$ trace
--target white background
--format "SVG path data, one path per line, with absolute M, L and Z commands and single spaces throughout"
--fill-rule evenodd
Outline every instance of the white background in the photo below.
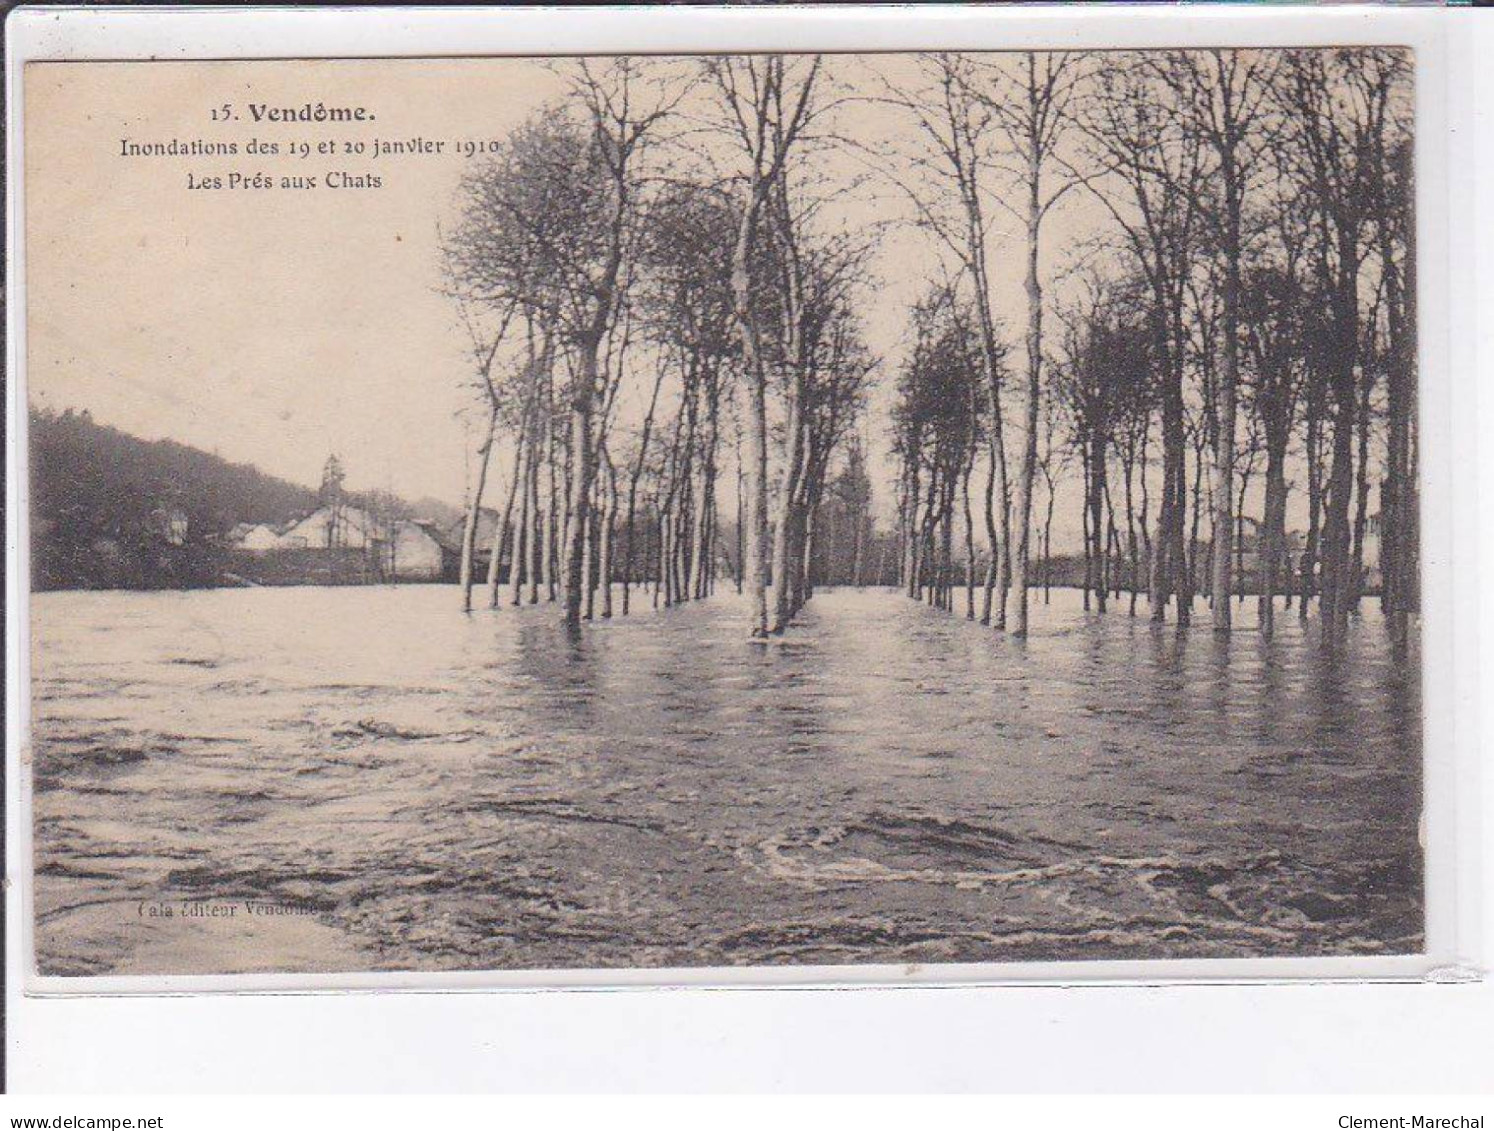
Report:
M 370 993 L 53 999 L 19 996 L 23 940 L 17 888 L 7 885 L 10 1087 L 17 1092 L 434 1090 L 1464 1091 L 1494 1089 L 1494 986 L 1489 983 Z M 477 53 L 550 43 L 543 19 L 555 21 L 553 42 L 577 32 L 593 38 L 639 34 L 639 20 L 664 21 L 677 33 L 677 50 L 724 46 L 733 35 L 761 48 L 945 46 L 974 35 L 985 47 L 1037 30 L 1055 47 L 1101 22 L 1116 46 L 1249 34 L 1252 42 L 1289 42 L 1325 25 L 1358 39 L 1384 29 L 1383 42 L 1401 42 L 1415 15 L 1345 11 L 885 12 L 859 21 L 846 11 L 562 12 L 551 14 L 121 12 L 34 16 L 28 34 L 46 50 L 51 42 L 89 45 L 91 55 L 151 22 L 164 54 L 201 54 L 202 30 L 211 25 L 218 51 L 244 55 Z M 1427 464 L 1451 473 L 1427 502 L 1454 519 L 1446 526 L 1448 663 L 1431 664 L 1429 678 L 1451 689 L 1463 759 L 1454 782 L 1464 889 L 1479 874 L 1469 866 L 1491 858 L 1493 775 L 1478 773 L 1472 727 L 1494 734 L 1494 696 L 1482 696 L 1475 656 L 1479 638 L 1494 639 L 1494 592 L 1480 584 L 1479 561 L 1494 562 L 1494 522 L 1480 501 L 1494 499 L 1494 463 L 1475 441 L 1494 427 L 1494 325 L 1478 316 L 1494 303 L 1494 226 L 1479 215 L 1476 188 L 1494 175 L 1494 15 L 1472 11 L 1425 13 L 1447 39 L 1448 183 L 1443 187 L 1441 219 L 1452 233 L 1450 270 L 1422 279 L 1427 348 L 1451 357 L 1448 427 L 1427 429 Z M 1491 905 L 1461 896 L 1458 952 L 1469 974 L 1487 955 Z M 25 856 L 15 789 L 7 791 L 13 877 Z M 14 711 L 22 702 L 7 689 L 8 758 L 15 769 Z M 14 566 L 18 531 L 11 513 L 6 539 Z M 1447 320 L 1427 300 L 1442 294 Z

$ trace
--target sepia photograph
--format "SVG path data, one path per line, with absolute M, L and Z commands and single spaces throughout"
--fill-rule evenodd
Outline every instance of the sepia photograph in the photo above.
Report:
M 1393 46 L 225 61 L 31 62 L 24 67 L 25 370 L 22 439 L 30 700 L 22 747 L 35 973 L 52 977 L 845 967 L 1419 955 L 1426 951 L 1414 53 Z

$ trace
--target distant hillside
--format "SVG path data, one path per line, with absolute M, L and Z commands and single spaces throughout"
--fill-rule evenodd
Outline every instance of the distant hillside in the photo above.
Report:
M 210 586 L 221 582 L 224 556 L 222 538 L 238 523 L 279 525 L 318 506 L 318 492 L 171 440 L 147 441 L 95 422 L 86 411 L 56 413 L 32 408 L 29 414 L 33 545 L 33 586 L 38 589 L 77 588 L 173 588 Z M 449 518 L 451 511 L 431 499 L 401 508 L 419 517 Z

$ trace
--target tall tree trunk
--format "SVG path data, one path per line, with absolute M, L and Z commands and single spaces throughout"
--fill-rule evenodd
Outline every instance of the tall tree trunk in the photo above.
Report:
M 616 469 L 610 457 L 604 451 L 606 498 L 603 514 L 603 525 L 599 574 L 602 591 L 602 617 L 609 620 L 613 615 L 613 588 L 616 516 L 619 498 Z
M 556 448 L 553 377 L 553 346 L 547 340 L 545 372 L 544 416 L 545 424 L 545 532 L 542 567 L 547 599 L 551 603 L 557 601 L 558 591 L 556 561 L 557 556 L 559 508 L 557 491 Z
M 1415 319 L 1415 234 L 1412 216 L 1405 215 L 1405 281 L 1396 262 L 1389 206 L 1381 200 L 1380 255 L 1386 288 L 1389 343 L 1387 465 L 1382 506 L 1381 571 L 1387 626 L 1394 649 L 1400 654 L 1408 644 L 1409 615 L 1415 608 L 1418 559 L 1416 532 L 1417 491 L 1411 453 L 1411 432 L 1416 374 Z M 1411 147 L 1407 144 L 1398 156 L 1401 189 L 1408 203 L 1412 197 Z
M 1235 467 L 1239 337 L 1241 188 L 1233 140 L 1220 146 L 1221 177 L 1224 200 L 1223 249 L 1225 262 L 1223 286 L 1222 370 L 1218 375 L 1213 504 L 1214 514 L 1211 592 L 1213 604 L 1213 630 L 1222 634 L 1231 630 L 1232 568 L 1228 547 L 1233 539 L 1232 494 Z M 1234 122 L 1225 124 L 1226 139 L 1232 136 Z
M 1085 612 L 1091 611 L 1091 596 L 1094 585 L 1093 526 L 1093 512 L 1092 501 L 1093 483 L 1089 468 L 1090 446 L 1087 442 L 1080 444 L 1081 472 L 1084 493 L 1081 508 L 1083 558 L 1082 607 Z
M 972 445 L 970 458 L 965 467 L 961 486 L 965 540 L 965 563 L 966 619 L 975 620 L 975 573 L 976 563 L 973 521 L 970 493 L 970 477 L 973 470 L 973 457 L 974 449 Z
M 1009 525 L 1009 488 L 1002 395 L 1002 366 L 1001 349 L 991 305 L 989 280 L 987 273 L 984 228 L 977 194 L 967 189 L 968 238 L 976 293 L 976 309 L 981 336 L 982 356 L 985 368 L 989 421 L 988 447 L 991 463 L 986 495 L 986 522 L 991 553 L 981 624 L 993 624 L 999 630 L 1006 629 L 1006 597 L 1010 568 L 1011 543 Z M 1003 503 L 998 514 L 993 514 L 991 502 L 994 493 Z M 993 615 L 991 593 L 999 588 L 999 601 Z
M 692 587 L 694 599 L 703 599 L 707 594 L 712 564 L 710 541 L 716 477 L 716 451 L 718 439 L 718 416 L 715 390 L 707 385 L 707 425 L 699 477 L 699 488 L 695 504 L 695 519 L 696 531 L 692 559 L 695 577 Z
M 1287 435 L 1268 436 L 1262 539 L 1258 552 L 1258 566 L 1261 577 L 1259 608 L 1259 628 L 1267 637 L 1274 633 L 1274 607 L 1285 540 L 1285 511 L 1286 497 L 1285 464 Z
M 989 462 L 984 494 L 984 517 L 989 549 L 989 559 L 984 579 L 982 609 L 980 620 L 981 625 L 990 625 L 992 617 L 993 594 L 998 580 L 1000 546 L 994 510 L 994 502 L 998 455 L 994 441 L 988 441 Z
M 916 452 L 909 457 L 909 466 L 906 473 L 905 502 L 904 511 L 903 582 L 907 597 L 912 598 L 917 595 L 918 558 L 920 542 L 920 528 L 918 523 L 920 489 L 920 474 Z
M 590 512 L 586 533 L 585 550 L 583 560 L 583 620 L 588 621 L 594 620 L 595 604 L 597 546 L 599 530 L 598 521 L 601 507 L 594 502 Z
M 1094 594 L 1097 612 L 1107 612 L 1107 597 L 1104 564 L 1106 556 L 1105 530 L 1102 510 L 1106 494 L 1106 480 L 1105 437 L 1103 424 L 1091 425 L 1085 464 L 1089 479 L 1086 495 L 1089 511 L 1088 530 L 1091 541 L 1086 582 Z
M 774 532 L 772 570 L 774 593 L 772 631 L 777 635 L 785 630 L 794 613 L 793 603 L 794 539 L 799 518 L 797 500 L 801 484 L 805 442 L 803 416 L 804 383 L 802 370 L 796 365 L 790 380 L 789 402 L 784 447 L 784 476 L 780 485 Z
M 1374 385 L 1373 368 L 1367 364 L 1362 367 L 1361 390 L 1356 422 L 1357 438 L 1357 454 L 1355 484 L 1355 511 L 1352 533 L 1352 560 L 1349 572 L 1350 590 L 1346 598 L 1349 611 L 1357 616 L 1362 595 L 1365 576 L 1364 559 L 1364 545 L 1368 513 L 1369 485 L 1369 455 L 1371 424 L 1371 399 Z
M 1044 604 L 1048 606 L 1051 602 L 1052 568 L 1051 535 L 1055 509 L 1055 483 L 1050 479 L 1047 484 L 1048 487 L 1043 539 L 1043 570 Z
M 815 549 L 817 505 L 811 502 L 806 504 L 803 514 L 797 570 L 799 578 L 797 604 L 801 608 L 813 597 L 814 585 L 813 563 Z
M 1202 516 L 1205 510 L 1203 503 L 1204 474 L 1206 461 L 1204 451 L 1200 449 L 1194 452 L 1194 474 L 1191 492 L 1192 500 L 1191 524 L 1189 529 L 1184 578 L 1179 591 L 1179 624 L 1185 623 L 1185 614 L 1191 614 L 1192 603 L 1197 590 L 1197 580 L 1199 575 L 1198 560 L 1200 549 L 1200 529 Z M 1230 541 L 1230 535 L 1226 532 L 1226 554 Z
M 1307 425 L 1308 519 L 1308 524 L 1300 568 L 1300 594 L 1298 606 L 1299 620 L 1308 620 L 1311 599 L 1316 595 L 1322 508 L 1322 417 L 1310 405 Z
M 535 454 L 532 435 L 525 435 L 523 445 L 524 461 L 520 483 L 520 511 L 516 521 L 509 571 L 510 604 L 515 607 L 522 605 L 522 594 L 523 575 L 528 561 L 529 533 L 532 523 L 530 512 L 530 485 Z
M 536 436 L 533 446 L 534 457 L 530 462 L 528 490 L 529 494 L 529 525 L 528 529 L 529 563 L 527 574 L 528 587 L 527 600 L 530 605 L 538 603 L 546 534 L 540 502 L 540 464 L 543 451 Z
M 736 592 L 739 596 L 743 593 L 744 583 L 744 543 L 745 521 L 745 482 L 739 442 L 737 449 L 736 504 L 734 582 Z
M 1353 483 L 1354 395 L 1351 385 L 1346 391 L 1340 386 L 1337 395 L 1337 418 L 1333 423 L 1331 461 L 1326 494 L 1323 539 L 1323 583 L 1320 607 L 1323 624 L 1323 640 L 1326 648 L 1333 651 L 1340 645 L 1346 630 L 1351 585 L 1349 573 L 1352 564 L 1349 510 Z
M 1166 318 L 1167 294 L 1158 286 L 1153 298 L 1153 350 L 1161 378 L 1161 417 L 1163 481 L 1151 561 L 1149 592 L 1150 619 L 1157 624 L 1165 621 L 1167 604 L 1175 596 L 1175 581 L 1181 574 L 1183 563 L 1184 433 L 1181 370 L 1173 359 Z M 1184 614 L 1180 606 L 1178 616 L 1182 618 Z
M 1134 434 L 1123 468 L 1124 482 L 1124 497 L 1126 528 L 1126 553 L 1128 562 L 1129 616 L 1134 617 L 1137 611 L 1140 565 L 1139 543 L 1137 534 L 1133 487 L 1135 469 Z
M 593 423 L 594 397 L 599 375 L 598 353 L 602 335 L 597 331 L 588 335 L 578 344 L 578 364 L 572 387 L 570 411 L 570 429 L 572 461 L 572 476 L 564 555 L 564 623 L 573 630 L 579 629 L 582 620 L 584 568 L 595 467 Z
M 1353 591 L 1350 507 L 1354 481 L 1354 447 L 1358 402 L 1355 376 L 1358 341 L 1358 319 L 1357 272 L 1341 267 L 1330 302 L 1333 324 L 1333 369 L 1330 385 L 1333 408 L 1332 452 L 1324 520 L 1324 568 L 1321 606 L 1324 648 L 1336 651 L 1346 637 L 1349 611 Z M 1339 238 L 1339 264 L 1354 264 L 1358 255 L 1352 232 L 1342 231 Z
M 744 582 L 749 602 L 749 632 L 754 639 L 768 636 L 766 558 L 768 499 L 767 474 L 766 364 L 762 354 L 758 324 L 753 310 L 749 264 L 754 242 L 758 208 L 756 199 L 744 212 L 733 252 L 732 283 L 735 316 L 743 358 L 744 415 L 747 435 L 746 489 L 747 509 L 743 540 Z
M 500 603 L 501 566 L 504 550 L 517 542 L 517 531 L 510 537 L 514 508 L 521 479 L 522 462 L 524 453 L 523 426 L 516 435 L 514 456 L 509 489 L 503 512 L 494 532 L 486 581 L 489 597 L 489 606 L 496 609 Z M 511 550 L 510 557 L 517 557 Z
M 1251 474 L 1247 468 L 1239 477 L 1240 483 L 1234 511 L 1234 535 L 1232 539 L 1235 560 L 1234 575 L 1234 588 L 1238 590 L 1238 600 L 1242 605 L 1245 598 L 1244 566 L 1245 544 L 1245 501 Z
M 852 584 L 854 588 L 861 588 L 864 582 L 863 575 L 863 565 L 865 549 L 866 517 L 859 506 L 854 515 L 855 521 L 853 541 Z
M 630 612 L 630 592 L 633 579 L 635 518 L 636 502 L 639 483 L 645 466 L 648 449 L 654 426 L 657 405 L 665 369 L 661 365 L 656 367 L 653 386 L 648 409 L 644 419 L 637 457 L 630 474 L 626 515 L 626 541 L 623 571 L 622 610 L 624 617 Z
M 481 512 L 481 508 L 496 432 L 498 414 L 496 402 L 490 409 L 485 439 L 480 449 L 479 467 L 468 508 L 463 531 L 459 576 L 464 612 L 470 612 L 472 608 L 472 592 L 474 580 L 474 561 L 476 538 Z
M 1107 515 L 1107 550 L 1109 561 L 1109 569 L 1107 587 L 1114 599 L 1119 601 L 1123 588 L 1121 543 L 1116 520 L 1116 511 L 1107 472 L 1107 480 L 1105 486 L 1105 500 Z
M 1037 459 L 1038 428 L 1041 390 L 1043 298 L 1038 269 L 1040 226 L 1042 211 L 1040 188 L 1041 166 L 1037 140 L 1034 136 L 1031 145 L 1028 174 L 1027 254 L 1024 290 L 1027 304 L 1026 348 L 1027 352 L 1027 392 L 1025 408 L 1025 435 L 1020 465 L 1012 524 L 1015 529 L 1015 551 L 1012 562 L 1012 582 L 1016 605 L 1012 632 L 1019 637 L 1026 636 L 1028 629 L 1028 597 L 1032 492 Z

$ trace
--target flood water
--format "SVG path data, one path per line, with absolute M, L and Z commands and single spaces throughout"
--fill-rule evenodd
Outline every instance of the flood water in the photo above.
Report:
M 1420 708 L 1416 658 L 1394 663 L 1371 600 L 1343 658 L 1326 662 L 1291 612 L 1270 644 L 1244 624 L 1222 639 L 1203 625 L 1184 634 L 1120 612 L 1086 616 L 1074 592 L 1056 591 L 1025 644 L 883 590 L 821 592 L 782 643 L 750 644 L 735 596 L 595 625 L 569 641 L 552 606 L 461 614 L 453 587 L 40 594 L 33 600 L 33 790 L 38 960 L 43 973 L 412 970 L 1407 953 L 1422 948 Z

